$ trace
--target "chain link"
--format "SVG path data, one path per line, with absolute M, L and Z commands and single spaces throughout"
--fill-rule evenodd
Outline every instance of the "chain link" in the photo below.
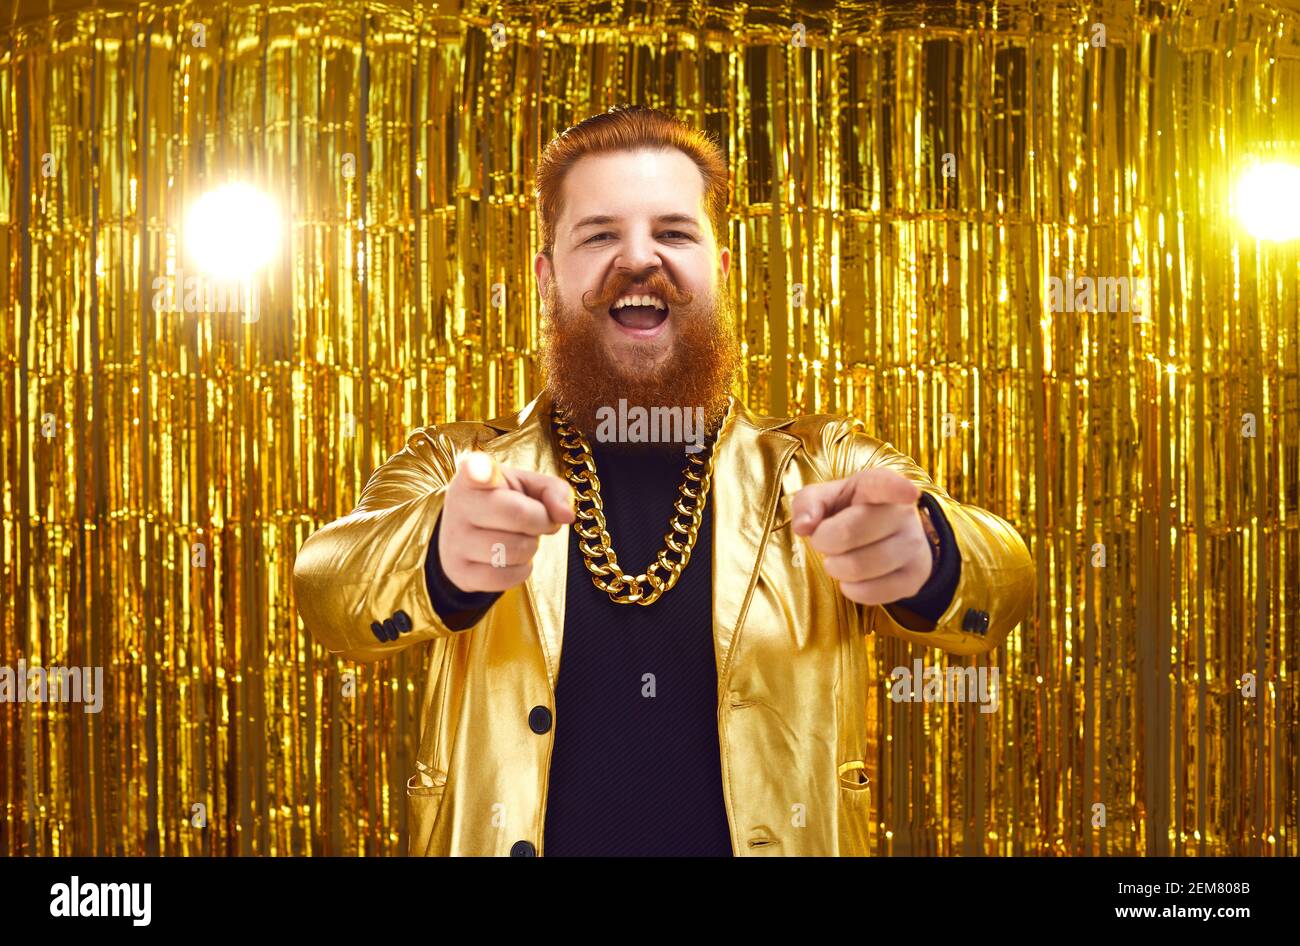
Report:
M 698 535 L 711 482 L 717 447 L 735 418 L 730 408 L 705 462 L 698 453 L 689 456 L 667 531 L 664 537 L 665 545 L 644 573 L 634 576 L 625 573 L 618 562 L 607 527 L 596 469 L 588 441 L 581 432 L 572 426 L 558 409 L 553 411 L 552 418 L 567 470 L 566 476 L 576 493 L 574 529 L 579 538 L 579 546 L 594 584 L 616 603 L 650 605 L 675 585 L 689 560 Z

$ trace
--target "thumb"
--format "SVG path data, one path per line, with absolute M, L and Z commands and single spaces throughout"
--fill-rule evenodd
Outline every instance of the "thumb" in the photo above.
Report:
M 463 476 L 466 483 L 473 488 L 487 490 L 508 485 L 500 466 L 490 454 L 482 451 L 468 451 L 460 457 L 457 464 L 458 475 Z

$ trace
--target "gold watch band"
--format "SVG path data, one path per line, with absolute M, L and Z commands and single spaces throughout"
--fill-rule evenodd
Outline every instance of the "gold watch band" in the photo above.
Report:
M 918 510 L 924 531 L 930 543 L 932 555 L 932 563 L 937 563 L 940 556 L 941 544 L 941 537 L 934 525 L 928 507 L 918 501 Z

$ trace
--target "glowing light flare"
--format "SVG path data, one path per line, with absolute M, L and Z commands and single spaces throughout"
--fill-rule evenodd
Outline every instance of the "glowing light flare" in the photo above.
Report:
M 222 279 L 247 278 L 273 260 L 279 248 L 282 227 L 280 209 L 269 196 L 246 184 L 232 183 L 205 194 L 190 208 L 184 232 L 185 246 L 194 261 L 211 276 Z
M 1282 162 L 1255 164 L 1241 175 L 1237 186 L 1235 204 L 1236 215 L 1249 234 L 1259 240 L 1280 241 L 1300 238 L 1300 166 Z

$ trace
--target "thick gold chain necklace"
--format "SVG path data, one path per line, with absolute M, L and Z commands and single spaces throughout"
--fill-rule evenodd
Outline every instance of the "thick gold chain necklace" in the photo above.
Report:
M 730 408 L 705 462 L 698 453 L 689 455 L 684 476 L 664 540 L 665 546 L 644 573 L 632 577 L 623 571 L 612 548 L 600 494 L 600 484 L 588 441 L 557 409 L 553 411 L 552 418 L 562 451 L 562 458 L 568 468 L 566 475 L 576 494 L 574 530 L 579 537 L 579 546 L 594 584 L 616 603 L 650 605 L 674 586 L 689 561 L 697 537 L 710 487 L 717 448 L 734 419 L 734 412 Z

